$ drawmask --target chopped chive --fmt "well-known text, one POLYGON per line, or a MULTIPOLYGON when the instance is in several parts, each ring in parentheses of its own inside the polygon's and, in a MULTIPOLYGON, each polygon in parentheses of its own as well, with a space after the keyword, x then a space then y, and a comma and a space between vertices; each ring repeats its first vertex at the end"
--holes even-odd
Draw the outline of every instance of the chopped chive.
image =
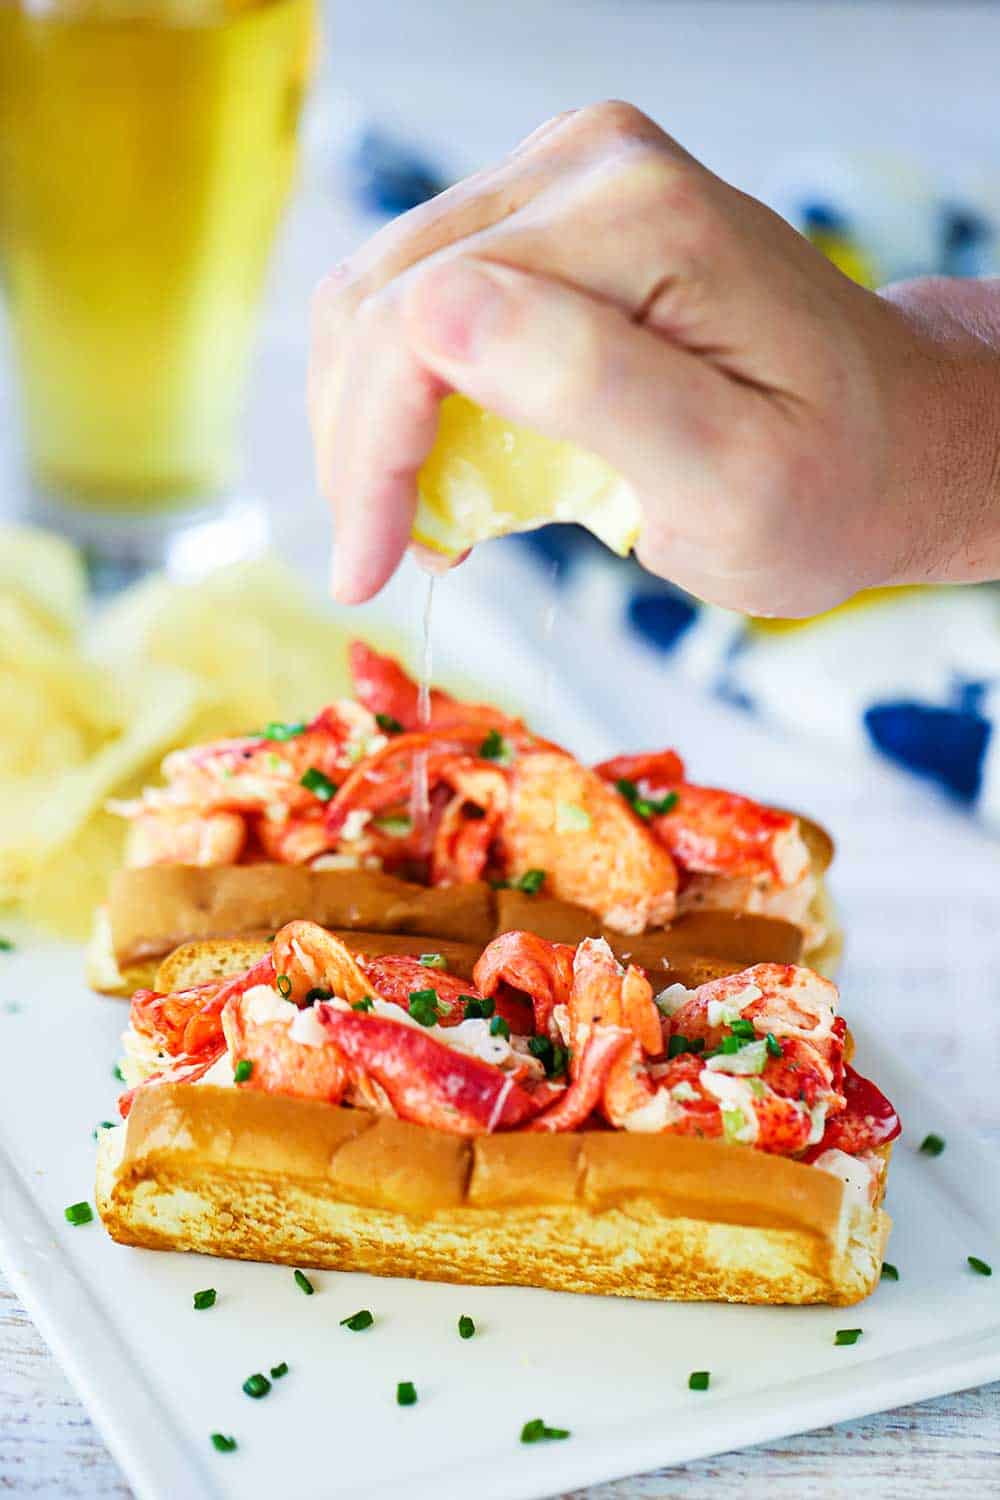
POLYGON ((479 757, 497 761, 506 761, 510 759, 510 747, 499 731, 495 728, 489 730, 479 748, 479 757))
POLYGON ((637 784, 632 780, 627 778, 618 778, 615 783, 615 788, 626 801, 633 803, 639 797, 637 784))
POLYGON ((648 820, 653 816, 654 812, 653 804, 648 800, 638 796, 632 803, 633 809, 638 816, 644 820, 648 820))
POLYGON ((120 1065, 116 1063, 112 1070, 112 1075, 118 1082, 126 1082, 124 1073, 120 1065))
POLYGON ((240 1084, 246 1082, 251 1077, 253 1070, 253 1061, 246 1059, 241 1059, 237 1063, 234 1069, 233 1077, 236 1084, 240 1084))
POLYGON ((351 1009, 358 1012, 371 1012, 374 1007, 374 1001, 372 996, 365 996, 362 1000, 352 1003, 351 1009))
POLYGON ((303 1271, 297 1268, 294 1272, 294 1280, 303 1293, 310 1296, 314 1294, 315 1288, 310 1280, 303 1271))
POLYGON ((305 995, 304 1006, 311 1007, 318 1001, 325 1001, 332 998, 332 990, 322 986, 318 986, 309 989, 305 995))
POLYGON ((458 1330, 460 1338, 464 1340, 472 1338, 476 1331, 475 1324, 472 1318, 467 1315, 461 1315, 458 1321, 458 1330))
POLYGON ((401 734, 404 730, 404 726, 398 719, 387 713, 376 713, 375 718, 376 724, 383 733, 390 735, 401 734))
POLYGON ((363 1309, 340 1321, 340 1326, 346 1327, 352 1331, 363 1331, 372 1326, 374 1322, 373 1314, 368 1309, 363 1309))
POLYGON ((570 1435, 570 1430, 550 1427, 541 1418, 529 1420, 523 1425, 520 1436, 520 1441, 527 1444, 542 1441, 567 1439, 570 1435))
POLYGON ((772 1057, 779 1058, 783 1055, 783 1048, 781 1042, 775 1037, 773 1033, 768 1032, 765 1038, 766 1050, 772 1057))
POLYGON ((66 1221, 72 1225, 77 1226, 89 1223, 93 1218, 93 1210, 88 1202, 82 1201, 66 1207, 64 1213, 66 1221))
POLYGON ((299 736, 305 732, 307 727, 306 723, 302 721, 288 723, 279 721, 270 721, 264 729, 262 737, 268 740, 279 742, 284 742, 299 736))
POLYGON ((4 937, 0 937, 0 951, 5 952, 9 952, 14 951, 15 945, 13 941, 4 937))
POLYGON ((215 1288, 209 1288, 204 1290, 198 1291, 193 1294, 193 1305, 195 1310, 203 1310, 211 1307, 215 1305, 217 1298, 217 1293, 215 1288))
POLYGON ((321 802, 326 802, 332 799, 337 790, 337 786, 319 768, 309 767, 300 778, 300 785, 314 794, 321 802))
POLYGON ((653 799, 652 804, 654 813, 659 816, 665 815, 671 812, 676 806, 679 800, 679 795, 676 791, 672 791, 665 794, 661 799, 653 799))
POLYGON ((93 1131, 92 1136, 96 1141, 101 1131, 114 1128, 117 1122, 103 1119, 93 1131))
POLYGON ((921 1153, 936 1157, 942 1154, 945 1149, 946 1144, 944 1139, 939 1135, 934 1133, 930 1133, 926 1135, 919 1148, 921 1153))
POLYGON ((515 883, 517 889, 526 894, 533 895, 539 891, 544 883, 547 873, 541 869, 533 868, 525 872, 515 883))
POLYGON ((704 1391, 709 1389, 711 1376, 709 1371, 696 1371, 689 1374, 688 1389, 696 1391, 704 1391))
POLYGON ((447 968, 447 961, 441 953, 424 953, 419 956, 419 963, 426 968, 441 970, 447 968))
POLYGON ((673 1059, 687 1053, 691 1050, 688 1038, 682 1034, 677 1034, 669 1037, 667 1053, 668 1059, 673 1059))
POLYGON ((734 1035, 741 1039, 752 1040, 756 1040, 756 1032, 754 1027, 752 1021, 742 1018, 737 1018, 731 1024, 731 1030, 734 1035))
POLYGON ((219 1432, 211 1433, 211 1441, 214 1448, 221 1453, 229 1453, 235 1451, 237 1447, 237 1442, 234 1437, 225 1435, 219 1432))
POLYGON ((858 1342, 864 1331, 860 1328, 836 1330, 834 1343, 839 1346, 852 1345, 858 1342))
POLYGON ((283 1361, 270 1369, 270 1375, 272 1380, 276 1380, 281 1378, 287 1374, 289 1369, 288 1363, 283 1361))
POLYGON ((900 1274, 898 1269, 893 1263, 883 1262, 881 1268, 881 1279, 899 1282, 900 1274))
POLYGON ((489 1031, 491 1036, 502 1036, 504 1039, 509 1040, 510 1034, 510 1028, 508 1023, 502 1016, 494 1014, 490 1022, 489 1031))
POLYGON ((397 1384, 397 1404, 400 1406, 412 1406, 416 1404, 418 1399, 416 1389, 414 1383, 410 1381, 402 1381, 397 1384))
POLYGON ((463 1004, 463 1019, 487 1019, 494 1014, 495 1006, 495 1000, 475 996, 459 995, 459 1002, 463 1004))
POLYGON ((254 1399, 261 1399, 271 1391, 271 1382, 260 1372, 250 1375, 243 1383, 242 1388, 245 1394, 254 1399))
POLYGON ((288 999, 292 992, 293 987, 291 978, 285 973, 276 975, 275 986, 280 996, 285 999, 288 999))
POLYGON ((438 998, 437 992, 431 989, 410 992, 408 998, 408 1014, 422 1026, 427 1027, 434 1026, 439 1019, 438 998))
POLYGON ((967 1262, 971 1269, 977 1273, 984 1276, 992 1276, 993 1272, 990 1264, 978 1257, 970 1254, 967 1258, 967 1262))
POLYGON ((737 1036, 731 1035, 723 1038, 720 1044, 719 1051, 722 1055, 735 1055, 741 1048, 741 1039, 737 1036))

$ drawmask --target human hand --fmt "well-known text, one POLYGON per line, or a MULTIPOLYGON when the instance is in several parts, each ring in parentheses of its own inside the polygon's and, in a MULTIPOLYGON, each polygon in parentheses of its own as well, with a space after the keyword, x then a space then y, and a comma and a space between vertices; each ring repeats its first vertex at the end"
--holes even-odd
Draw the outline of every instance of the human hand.
MULTIPOLYGON (((853 285, 776 214, 708 172, 649 119, 626 104, 610 103, 570 112, 547 123, 501 162, 390 224, 322 284, 315 300, 309 408, 321 482, 336 512, 336 594, 347 603, 367 599, 389 578, 409 543, 419 468, 433 445, 439 401, 455 389, 506 418, 595 451, 632 483, 644 511, 637 553, 644 566, 708 601, 759 615, 800 616, 825 610, 863 587, 938 578, 958 581, 1000 572, 1000 531, 995 466, 1000 410, 998 362, 971 284, 918 283, 881 297, 853 285), (963 307, 952 308, 952 286, 965 287, 963 307)), ((990 331, 1000 322, 992 292, 990 331)))

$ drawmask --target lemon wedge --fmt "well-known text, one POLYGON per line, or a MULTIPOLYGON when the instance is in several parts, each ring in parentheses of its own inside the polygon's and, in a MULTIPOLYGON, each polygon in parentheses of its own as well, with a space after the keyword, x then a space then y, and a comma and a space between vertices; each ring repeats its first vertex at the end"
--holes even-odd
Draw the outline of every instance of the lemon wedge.
POLYGON ((639 501, 631 487, 602 460, 568 442, 556 441, 505 421, 462 396, 453 393, 442 404, 436 442, 418 477, 419 500, 412 539, 435 551, 451 557, 488 538, 535 529, 552 521, 576 522, 590 530, 613 551, 626 556, 638 537, 641 521, 639 501))

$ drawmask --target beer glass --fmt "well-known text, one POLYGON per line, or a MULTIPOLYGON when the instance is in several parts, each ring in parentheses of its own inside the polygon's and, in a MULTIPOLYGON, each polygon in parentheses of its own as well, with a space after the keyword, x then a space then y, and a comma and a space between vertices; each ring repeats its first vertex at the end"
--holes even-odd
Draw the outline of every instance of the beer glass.
POLYGON ((268 256, 294 170, 298 119, 314 47, 314 0, 0 0, 0 276, 4 282, 33 496, 99 552, 136 562, 194 516, 217 516, 238 472, 238 422, 254 321, 268 256))

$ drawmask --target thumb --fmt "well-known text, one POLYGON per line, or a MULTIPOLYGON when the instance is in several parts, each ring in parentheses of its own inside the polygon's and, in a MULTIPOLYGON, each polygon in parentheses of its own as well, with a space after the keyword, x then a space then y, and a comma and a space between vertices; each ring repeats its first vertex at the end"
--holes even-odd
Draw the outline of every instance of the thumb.
POLYGON ((402 305, 410 345, 418 360, 446 384, 512 422, 526 425, 554 438, 572 441, 606 459, 646 498, 655 498, 660 512, 672 493, 689 497, 703 489, 714 468, 714 458, 735 415, 737 396, 726 377, 696 354, 680 349, 658 334, 634 323, 623 310, 554 280, 482 259, 458 255, 430 266, 412 279, 402 305))

